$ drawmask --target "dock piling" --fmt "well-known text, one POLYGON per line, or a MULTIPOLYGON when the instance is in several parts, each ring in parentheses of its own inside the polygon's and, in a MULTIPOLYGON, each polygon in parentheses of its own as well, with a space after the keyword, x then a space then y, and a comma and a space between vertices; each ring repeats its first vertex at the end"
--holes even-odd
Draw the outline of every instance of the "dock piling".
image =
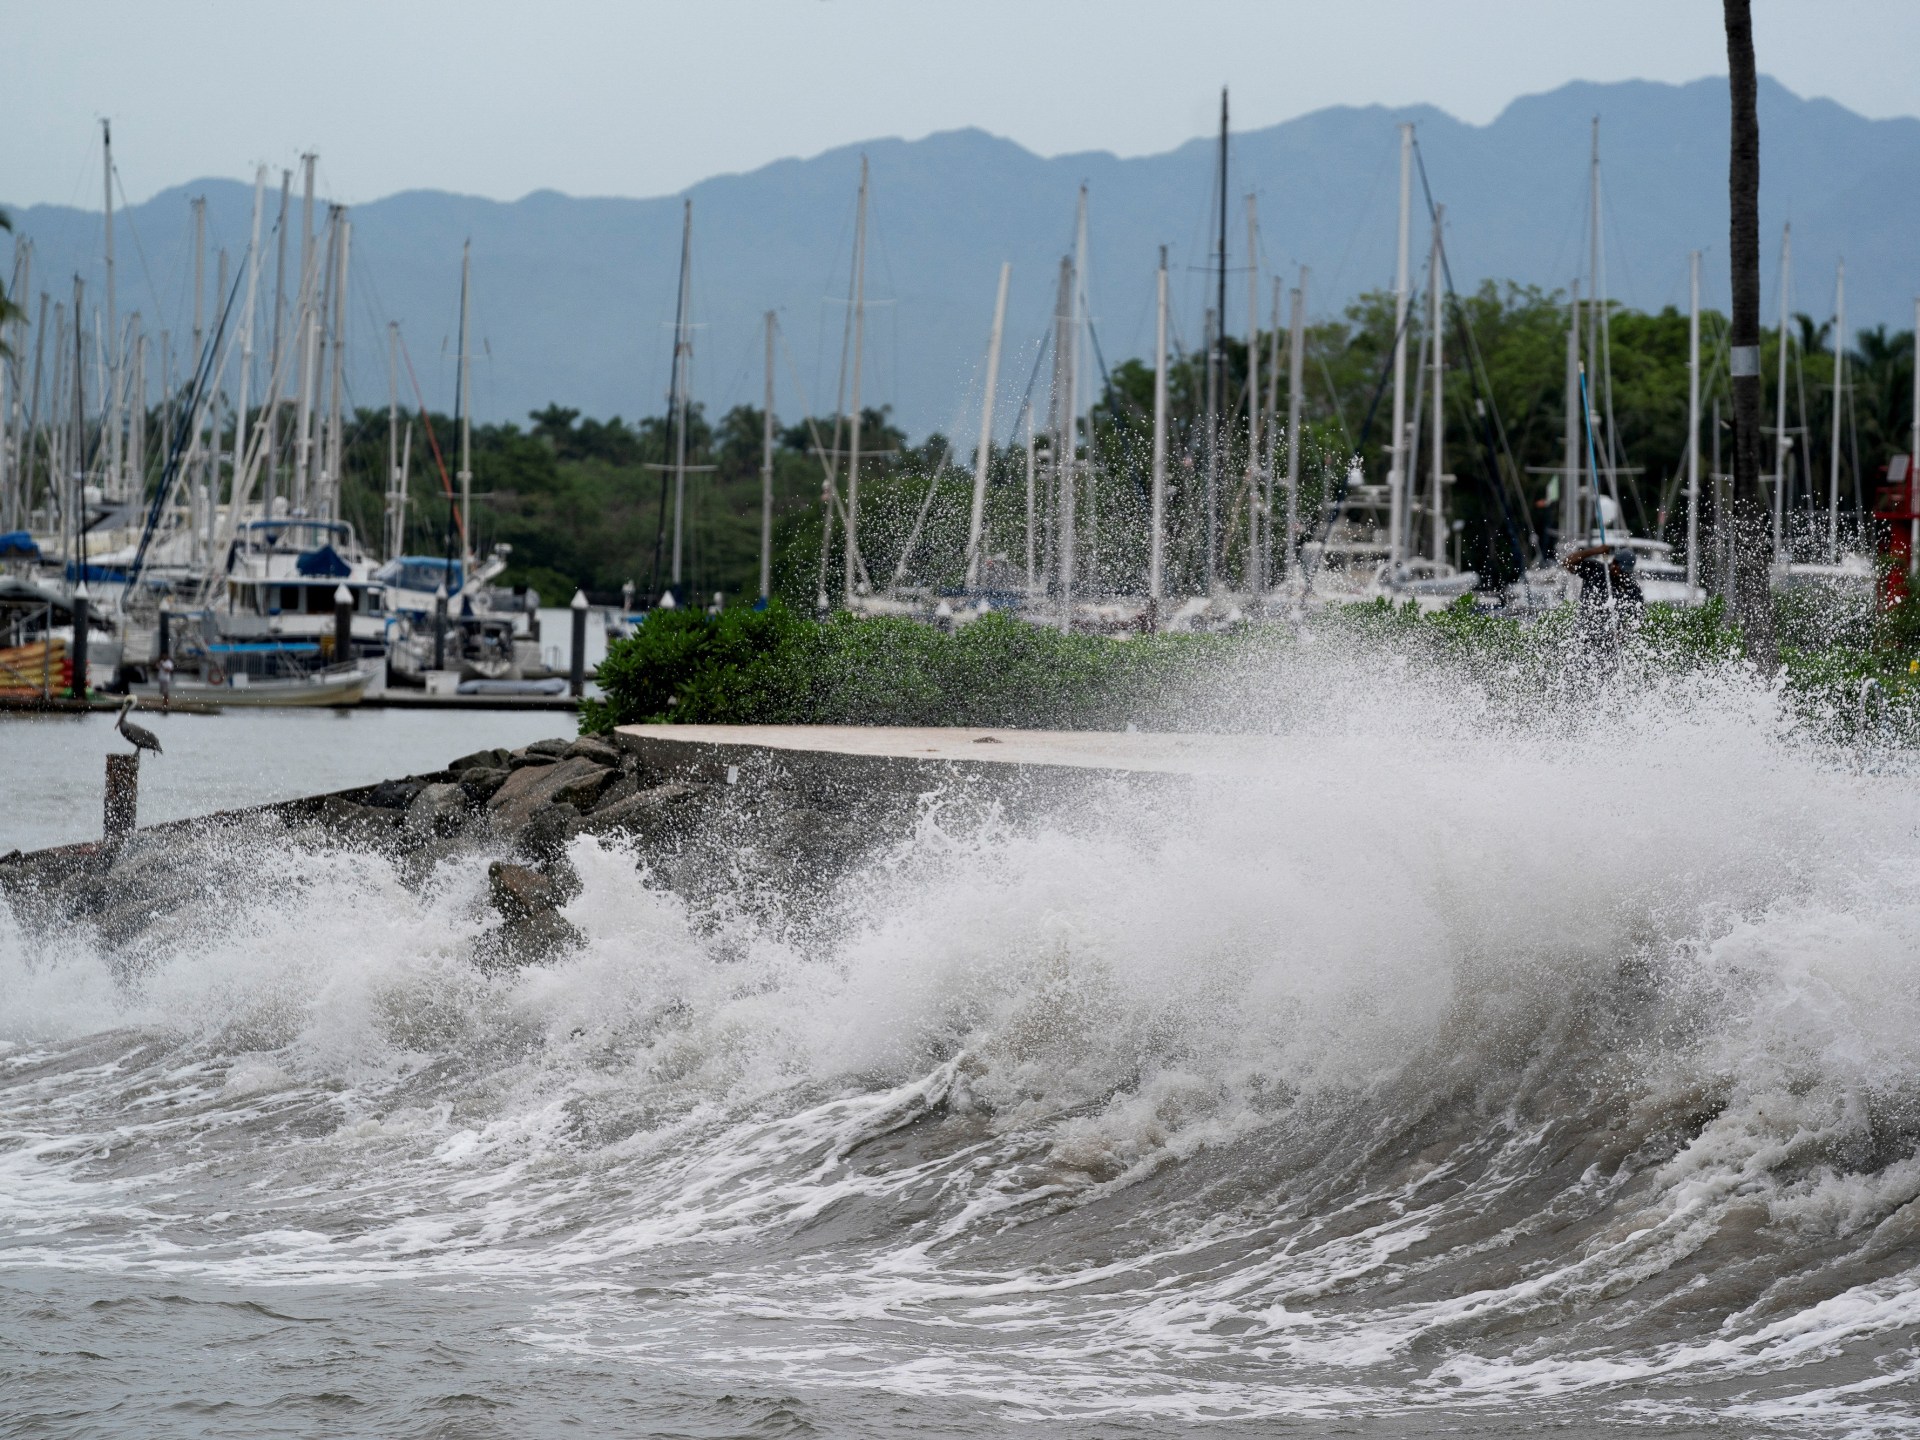
POLYGON ((116 844, 123 840, 136 828, 139 763, 138 751, 131 754, 110 753, 106 757, 104 816, 104 836, 107 844, 116 844))
POLYGON ((350 663, 352 659, 351 636, 351 620, 354 604, 353 593, 342 583, 334 593, 334 664, 350 663))
POLYGON ((89 594, 83 580, 73 592, 71 611, 73 623, 73 641, 69 651, 71 662, 71 681, 70 692, 74 698, 84 698, 88 688, 88 662, 89 594))
POLYGON ((577 589, 571 603, 571 631, 570 694, 577 699, 583 695, 584 688, 585 655, 588 612, 588 602, 582 590, 577 589))

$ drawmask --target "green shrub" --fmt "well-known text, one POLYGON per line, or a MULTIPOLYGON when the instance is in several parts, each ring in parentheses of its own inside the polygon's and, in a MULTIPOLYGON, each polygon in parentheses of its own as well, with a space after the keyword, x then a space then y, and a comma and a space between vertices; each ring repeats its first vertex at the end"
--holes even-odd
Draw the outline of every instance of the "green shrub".
MULTIPOLYGON (((837 616, 819 624, 775 602, 764 610, 653 611, 632 637, 613 643, 598 673, 604 698, 583 703, 580 728, 589 733, 633 723, 802 724, 1120 729, 1130 722, 1159 731, 1192 728, 1183 706, 1232 684, 1237 667, 1264 668, 1294 649, 1299 638, 1287 624, 1255 625, 1229 634, 1069 635, 996 612, 949 630, 905 619, 837 616)), ((1315 640, 1339 652, 1451 666, 1479 682, 1499 707, 1521 711, 1567 693, 1566 681, 1591 667, 1569 605, 1526 621, 1478 609, 1469 598, 1433 615, 1382 601, 1326 609, 1311 622, 1315 640)), ((1783 645, 1780 693, 1791 714, 1810 734, 1845 740, 1870 719, 1877 734, 1920 734, 1920 676, 1887 628, 1816 624, 1810 615, 1787 608, 1788 634, 1808 642, 1825 633, 1842 643, 1783 645), (1862 686, 1871 678, 1879 687, 1863 708, 1862 686)), ((1718 599, 1693 609, 1651 604, 1626 642, 1616 674, 1621 680, 1702 671, 1739 663, 1742 641, 1718 599)), ((1219 724, 1215 706, 1203 718, 1219 724)))

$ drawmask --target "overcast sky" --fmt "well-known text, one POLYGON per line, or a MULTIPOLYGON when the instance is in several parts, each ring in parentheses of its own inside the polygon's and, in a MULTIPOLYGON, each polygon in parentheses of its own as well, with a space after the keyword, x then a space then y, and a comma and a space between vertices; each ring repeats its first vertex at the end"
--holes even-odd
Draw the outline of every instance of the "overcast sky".
MULTIPOLYGON (((99 206, 97 119, 112 118, 120 172, 130 200, 203 176, 247 177, 257 162, 289 166, 302 149, 318 150, 325 192, 351 204, 410 188, 439 188, 510 200, 544 187, 587 196, 670 194, 701 178, 873 137, 979 126, 1047 155, 1096 148, 1134 155, 1164 150, 1210 128, 1220 84, 1233 87, 1236 127, 1266 125, 1332 104, 1431 102, 1469 122, 1489 122, 1509 100, 1575 79, 1682 81, 1725 72, 1721 6, 1713 0, 1269 0, 681 0, 341 0, 296 4, 273 0, 14 0, 0 9, 0 201, 99 206)), ((1920 112, 1920 4, 1912 0, 1755 0, 1759 67, 1802 95, 1826 96, 1874 118, 1920 112)))

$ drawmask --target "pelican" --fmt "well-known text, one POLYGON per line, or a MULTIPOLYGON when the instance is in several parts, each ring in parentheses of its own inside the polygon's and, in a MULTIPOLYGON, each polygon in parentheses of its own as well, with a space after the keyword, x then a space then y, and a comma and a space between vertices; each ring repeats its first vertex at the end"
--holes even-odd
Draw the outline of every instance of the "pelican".
POLYGON ((150 750, 157 754, 164 752, 156 736, 144 727, 128 723, 127 715, 137 704, 136 697, 129 695, 123 702, 117 717, 115 727, 124 738, 135 747, 136 754, 141 750, 150 750))

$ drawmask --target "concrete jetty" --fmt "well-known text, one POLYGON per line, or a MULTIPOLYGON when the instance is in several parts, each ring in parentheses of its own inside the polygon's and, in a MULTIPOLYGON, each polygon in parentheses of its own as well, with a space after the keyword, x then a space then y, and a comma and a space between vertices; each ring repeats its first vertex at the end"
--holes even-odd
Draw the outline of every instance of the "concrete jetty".
POLYGON ((596 737, 561 737, 461 756, 439 770, 327 794, 127 831, 106 841, 0 855, 0 887, 18 919, 34 931, 86 927, 111 948, 136 947, 157 927, 206 923, 207 876, 231 869, 238 852, 289 846, 381 856, 406 883, 424 883, 447 864, 484 866, 498 925, 474 944, 474 962, 488 969, 534 962, 563 952, 578 939, 557 912, 578 886, 567 851, 582 836, 624 848, 652 878, 695 904, 751 905, 776 894, 793 910, 831 902, 838 878, 911 833, 931 801, 952 824, 975 814, 1018 823, 1064 812, 1099 824, 1100 806, 1164 795, 1194 777, 1252 766, 1278 742, 1266 736, 918 728, 641 725, 596 737))
POLYGON ((898 762, 901 768, 1045 767, 1138 774, 1205 775, 1244 769, 1271 754, 1277 742, 1273 736, 1180 733, 909 727, 724 725, 628 725, 615 731, 619 745, 667 773, 710 780, 752 759, 792 765, 813 758, 839 757, 898 762))

